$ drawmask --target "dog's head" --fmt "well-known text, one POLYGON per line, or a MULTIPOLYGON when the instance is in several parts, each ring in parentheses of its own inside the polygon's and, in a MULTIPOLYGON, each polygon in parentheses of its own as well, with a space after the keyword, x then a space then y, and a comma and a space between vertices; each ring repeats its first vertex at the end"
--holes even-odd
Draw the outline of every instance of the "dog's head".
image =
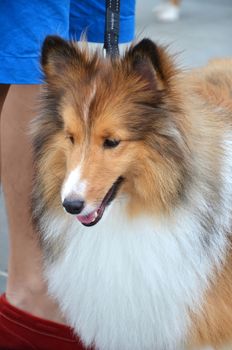
POLYGON ((156 46, 150 39, 144 39, 136 45, 131 46, 122 58, 115 59, 105 58, 98 52, 92 53, 87 49, 80 49, 77 43, 65 41, 58 37, 50 36, 45 40, 42 50, 42 65, 46 82, 44 90, 42 114, 35 124, 34 146, 43 197, 46 203, 59 201, 69 213, 77 215, 79 221, 88 226, 96 224, 101 218, 106 207, 116 198, 124 194, 129 198, 129 206, 131 210, 146 209, 163 209, 175 200, 181 187, 184 174, 183 136, 176 118, 181 113, 178 93, 175 89, 173 80, 176 74, 172 61, 163 48, 156 46))

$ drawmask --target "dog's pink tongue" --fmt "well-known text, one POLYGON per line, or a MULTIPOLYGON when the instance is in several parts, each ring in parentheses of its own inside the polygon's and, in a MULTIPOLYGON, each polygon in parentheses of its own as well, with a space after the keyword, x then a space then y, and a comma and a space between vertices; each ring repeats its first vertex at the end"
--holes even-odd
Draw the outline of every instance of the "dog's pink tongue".
POLYGON ((95 219, 95 212, 93 212, 85 216, 83 215, 77 215, 77 219, 82 223, 84 224, 88 224, 92 223, 95 219))

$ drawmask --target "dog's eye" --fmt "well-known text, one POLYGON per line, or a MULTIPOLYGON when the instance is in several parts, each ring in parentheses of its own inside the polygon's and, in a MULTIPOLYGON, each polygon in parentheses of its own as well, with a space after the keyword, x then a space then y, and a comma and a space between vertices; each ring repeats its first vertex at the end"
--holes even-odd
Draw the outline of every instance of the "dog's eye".
POLYGON ((73 145, 75 142, 73 135, 69 134, 68 136, 67 134, 67 138, 73 145))
POLYGON ((118 146, 120 142, 120 140, 110 139, 105 139, 103 145, 103 146, 105 149, 114 148, 118 146))

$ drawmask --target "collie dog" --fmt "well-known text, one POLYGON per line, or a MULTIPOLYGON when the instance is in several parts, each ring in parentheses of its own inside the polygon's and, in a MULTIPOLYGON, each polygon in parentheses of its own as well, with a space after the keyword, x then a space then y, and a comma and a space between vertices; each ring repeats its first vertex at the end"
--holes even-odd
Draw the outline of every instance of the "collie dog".
POLYGON ((166 49, 147 39, 131 46, 122 58, 105 58, 100 52, 93 52, 55 36, 45 39, 42 50, 42 65, 45 76, 40 115, 33 123, 33 142, 35 162, 35 181, 33 195, 33 219, 41 238, 45 261, 44 268, 49 291, 58 301, 65 316, 86 347, 93 346, 100 350, 181 350, 208 346, 217 347, 230 342, 232 335, 232 250, 231 246, 232 206, 232 60, 213 61, 205 68, 188 72, 180 72, 166 49))

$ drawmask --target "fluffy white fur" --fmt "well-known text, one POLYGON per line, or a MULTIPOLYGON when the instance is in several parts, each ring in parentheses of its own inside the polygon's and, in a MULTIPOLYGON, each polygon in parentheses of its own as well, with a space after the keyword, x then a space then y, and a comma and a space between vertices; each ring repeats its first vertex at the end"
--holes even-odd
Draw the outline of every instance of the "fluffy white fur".
MULTIPOLYGON (((53 239, 58 236, 62 236, 63 252, 55 262, 47 265, 46 270, 50 293, 56 297, 69 321, 86 345, 94 343, 99 350, 123 350, 180 349, 184 348, 183 342, 191 324, 188 309, 198 313, 201 306, 204 292, 212 275, 214 266, 219 268, 226 249, 226 238, 221 227, 221 231, 209 237, 210 243, 206 248, 203 238, 204 233, 197 217, 185 208, 178 208, 171 218, 160 218, 139 217, 132 220, 127 217, 124 200, 117 200, 112 205, 110 212, 95 226, 87 228, 83 226, 73 217, 64 214, 56 216, 55 213, 49 213, 44 221, 46 235, 45 240, 53 239)), ((208 210, 204 205, 201 210, 208 210)))

